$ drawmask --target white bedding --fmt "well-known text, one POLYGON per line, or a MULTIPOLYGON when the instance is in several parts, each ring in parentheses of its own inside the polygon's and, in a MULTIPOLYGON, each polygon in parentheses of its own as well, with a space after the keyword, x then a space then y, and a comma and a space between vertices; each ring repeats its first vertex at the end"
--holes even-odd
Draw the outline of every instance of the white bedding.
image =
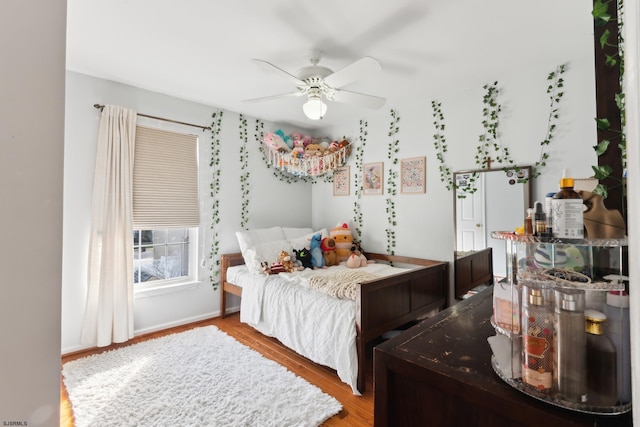
MULTIPOLYGON (((227 280, 243 288, 240 319, 267 336, 275 337, 291 349, 315 362, 335 369, 340 379, 351 387, 354 394, 360 395, 357 389, 358 362, 357 358, 355 316, 355 301, 348 299, 338 299, 308 287, 309 278, 313 275, 331 275, 339 271, 355 271, 342 265, 316 270, 307 269, 299 272, 260 276, 252 275, 245 266, 230 267, 227 271, 227 280)), ((404 272, 407 268, 392 267, 386 264, 376 263, 357 269, 381 277, 404 272)))

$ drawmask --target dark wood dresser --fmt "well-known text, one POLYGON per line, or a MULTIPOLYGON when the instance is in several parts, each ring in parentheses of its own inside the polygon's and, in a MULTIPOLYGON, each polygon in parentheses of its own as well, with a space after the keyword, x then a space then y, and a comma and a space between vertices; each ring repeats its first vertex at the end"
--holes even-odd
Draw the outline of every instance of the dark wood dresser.
POLYGON ((492 310, 492 286, 407 330, 390 340, 378 345, 374 350, 374 425, 379 427, 386 426, 529 426, 534 427, 609 426, 623 427, 632 425, 631 413, 618 416, 599 416, 570 411, 533 398, 513 388, 501 380, 491 367, 491 350, 486 338, 496 334, 490 322, 492 310))

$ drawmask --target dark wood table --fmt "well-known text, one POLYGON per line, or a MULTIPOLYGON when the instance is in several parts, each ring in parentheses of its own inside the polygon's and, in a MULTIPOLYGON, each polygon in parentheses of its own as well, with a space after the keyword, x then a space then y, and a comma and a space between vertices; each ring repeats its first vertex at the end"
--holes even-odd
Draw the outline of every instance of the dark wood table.
POLYGON ((616 416, 587 414, 568 410, 540 401, 513 388, 500 379, 491 366, 491 350, 486 338, 496 334, 490 323, 492 309, 492 286, 407 330, 374 348, 374 426, 529 426, 533 427, 610 426, 622 427, 632 425, 631 412, 616 416))

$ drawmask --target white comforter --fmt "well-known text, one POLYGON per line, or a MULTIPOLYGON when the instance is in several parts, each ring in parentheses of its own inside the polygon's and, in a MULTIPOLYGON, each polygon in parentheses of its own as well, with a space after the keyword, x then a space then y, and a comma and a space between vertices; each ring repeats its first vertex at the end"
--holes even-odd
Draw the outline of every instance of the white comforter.
MULTIPOLYGON (((358 362, 356 345, 355 304, 353 300, 337 299, 321 292, 309 289, 308 280, 313 275, 331 275, 338 271, 350 270, 344 265, 318 270, 306 270, 299 272, 265 276, 254 276, 243 266, 232 267, 227 272, 227 279, 243 288, 240 319, 266 335, 276 338, 289 348, 315 362, 335 369, 340 379, 351 387, 354 394, 360 395, 357 389, 358 362)), ((391 267, 385 264, 371 264, 358 269, 381 277, 406 271, 406 268, 391 267)))

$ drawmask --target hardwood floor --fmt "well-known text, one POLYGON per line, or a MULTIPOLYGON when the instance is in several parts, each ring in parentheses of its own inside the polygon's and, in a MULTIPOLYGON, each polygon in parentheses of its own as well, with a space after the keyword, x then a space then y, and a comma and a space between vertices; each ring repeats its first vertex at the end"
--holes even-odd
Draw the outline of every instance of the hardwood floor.
MULTIPOLYGON (((353 395, 351 388, 341 381, 333 370, 314 363, 300 356, 284 346, 277 340, 264 336, 249 326, 240 322, 238 313, 227 316, 223 319, 216 318, 145 335, 136 338, 125 344, 118 344, 104 348, 90 350, 63 356, 62 364, 75 359, 125 346, 130 344, 197 327, 212 325, 217 327, 240 342, 259 352, 264 356, 277 362, 299 376, 314 384, 342 403, 344 409, 339 413, 325 422, 322 426, 350 426, 355 427, 373 425, 373 392, 372 359, 368 358, 368 374, 366 380, 366 392, 361 396, 353 395)), ((60 427, 74 427, 73 414, 64 385, 61 381, 60 427)))

